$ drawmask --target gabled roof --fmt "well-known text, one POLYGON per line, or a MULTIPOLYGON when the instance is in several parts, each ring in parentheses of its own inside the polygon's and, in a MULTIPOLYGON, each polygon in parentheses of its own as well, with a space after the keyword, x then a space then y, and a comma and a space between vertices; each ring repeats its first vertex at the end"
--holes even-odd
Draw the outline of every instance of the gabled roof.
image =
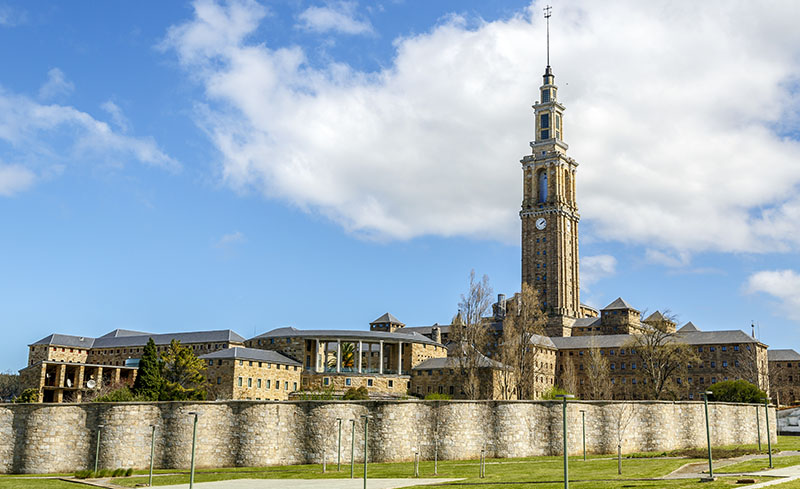
POLYGON ((98 338, 106 338, 128 336, 134 336, 151 335, 152 333, 143 332, 123 329, 116 329, 98 338))
POLYGON ((620 297, 619 297, 610 304, 601 310, 622 310, 627 309, 639 311, 633 307, 620 297))
POLYGON ((241 336, 231 330, 221 330, 185 332, 159 334, 123 335, 120 336, 104 337, 96 339, 94 345, 95 348, 105 348, 135 346, 142 346, 148 343, 149 338, 153 339, 156 345, 168 345, 173 339, 179 341, 183 344, 192 343, 204 343, 227 342, 242 343, 246 340, 241 336))
POLYGON ((702 331, 700 330, 690 321, 677 330, 677 332, 682 332, 686 333, 691 332, 698 332, 702 331))
POLYGON ((35 342, 28 346, 37 345, 55 345, 65 347, 71 347, 84 348, 88 349, 92 347, 96 339, 89 337, 81 337, 72 335, 52 334, 35 342))
POLYGON ((660 311, 657 310, 649 316, 642 321, 644 322, 672 322, 670 319, 663 315, 660 311))
POLYGON ((370 323, 370 325, 377 324, 387 323, 392 324, 396 324, 405 325, 401 321, 391 314, 392 313, 387 312, 381 316, 370 323))
MULTIPOLYGON (((723 344, 751 344, 760 342, 740 330, 728 330, 724 331, 708 331, 684 332, 676 333, 675 338, 690 345, 723 344)), ((611 348, 621 347, 631 340, 634 335, 624 334, 615 335, 597 335, 562 337, 551 337, 552 341, 559 350, 568 349, 611 348)))
POLYGON ((530 342, 535 345, 542 346, 540 347, 555 349, 556 347, 552 340, 549 337, 540 335, 532 335, 530 342))
POLYGON ((573 328, 578 327, 589 327, 599 325, 601 321, 601 317, 586 317, 584 318, 577 318, 573 324, 573 328))
POLYGON ((792 349, 768 349, 768 361, 800 361, 800 353, 799 353, 792 349))
MULTIPOLYGON (((430 370, 450 368, 455 368, 459 365, 457 357, 451 356, 436 358, 431 358, 424 361, 412 368, 412 370, 430 370)), ((480 353, 477 362, 479 368, 494 368, 501 369, 508 368, 503 364, 491 359, 481 354, 480 353)), ((452 343, 449 347, 453 347, 452 343)))
POLYGON ((244 347, 230 347, 232 348, 222 349, 208 354, 202 355, 198 358, 205 360, 226 359, 235 359, 250 360, 290 365, 298 366, 302 366, 300 363, 275 351, 248 348, 244 347))
POLYGON ((330 339, 375 341, 384 340, 406 342, 423 343, 435 345, 440 345, 431 339, 414 331, 408 331, 404 328, 394 332, 353 330, 300 330, 293 327, 285 327, 275 329, 257 336, 251 339, 287 338, 285 337, 300 338, 321 338, 330 339))

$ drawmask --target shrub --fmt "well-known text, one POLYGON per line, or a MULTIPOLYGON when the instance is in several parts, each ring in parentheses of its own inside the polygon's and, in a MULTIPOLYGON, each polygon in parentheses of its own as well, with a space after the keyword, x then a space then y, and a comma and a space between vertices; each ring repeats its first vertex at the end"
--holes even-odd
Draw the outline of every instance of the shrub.
POLYGON ((133 473, 134 468, 127 468, 129 469, 125 470, 125 477, 130 477, 133 473))
POLYGON ((342 398, 344 400, 369 400, 369 394, 368 390, 365 386, 361 386, 357 388, 351 388, 346 391, 342 398))
POLYGON ((102 478, 107 477, 111 474, 110 470, 106 469, 101 469, 93 475, 97 478, 102 478))
POLYGON ((568 395, 569 393, 565 390, 557 386, 554 386, 544 393, 542 395, 541 400, 556 400, 558 395, 568 395))
POLYGON ((332 386, 319 391, 302 391, 297 393, 297 399, 302 400, 333 400, 333 388, 332 386))
POLYGON ((440 393, 429 393, 423 398, 426 400, 449 400, 453 398, 449 395, 440 393))
POLYGON ((28 388, 23 391, 19 396, 14 399, 14 403, 35 403, 39 401, 39 393, 38 389, 32 388, 28 388))
POLYGON ((124 475, 125 473, 125 469, 121 468, 119 468, 114 470, 113 470, 111 474, 112 477, 120 477, 124 475))
POLYGON ((767 397, 765 393, 753 384, 744 380, 729 380, 716 383, 708 388, 713 394, 709 396, 709 400, 722 402, 760 403, 762 399, 767 397))
POLYGON ((95 398, 92 402, 130 402, 138 400, 127 386, 125 386, 114 390, 104 395, 95 398))
POLYGON ((74 474, 75 478, 80 479, 84 479, 89 478, 93 475, 93 471, 91 470, 85 469, 87 470, 80 470, 75 472, 74 474))

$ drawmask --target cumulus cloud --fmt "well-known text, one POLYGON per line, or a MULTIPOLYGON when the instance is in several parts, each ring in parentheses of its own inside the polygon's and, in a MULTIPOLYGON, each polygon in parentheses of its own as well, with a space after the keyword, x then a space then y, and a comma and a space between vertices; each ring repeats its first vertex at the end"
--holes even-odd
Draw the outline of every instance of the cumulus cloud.
POLYGON ((52 99, 61 96, 65 96, 71 94, 74 90, 74 84, 68 80, 62 71, 58 68, 52 68, 48 73, 48 80, 39 88, 39 98, 45 100, 52 99))
POLYGON ((8 161, 15 161, 15 165, 5 166, 0 178, 0 195, 10 195, 30 187, 37 179, 36 175, 51 177, 61 172, 64 166, 78 162, 119 165, 131 161, 175 171, 180 170, 180 164, 161 150, 152 139, 132 137, 115 131, 106 123, 70 106, 55 104, 42 104, 26 96, 11 93, 0 87, 0 157, 8 161))
POLYGON ((800 274, 790 269, 779 270, 763 271, 752 274, 749 278, 746 285, 746 292, 751 293, 765 293, 774 297, 780 302, 782 308, 789 318, 796 320, 800 320, 800 274))
MULTIPOLYGON (((533 136, 531 109, 544 67, 544 26, 540 1, 511 17, 487 23, 452 15, 427 32, 395 40, 396 55, 390 64, 377 72, 362 72, 336 59, 313 63, 300 46, 269 46, 253 35, 267 11, 254 1, 234 1, 224 6, 205 0, 196 2, 194 18, 169 30, 163 45, 174 49, 187 73, 204 85, 206 97, 197 118, 220 152, 222 179, 235 189, 253 189, 313 212, 320 212, 354 233, 388 239, 407 239, 422 235, 463 235, 517 242, 521 193, 519 160, 533 136)), ((552 18, 552 62, 566 111, 564 135, 579 163, 579 206, 592 238, 642 244, 681 261, 682 253, 707 250, 761 252, 796 249, 800 243, 800 150, 794 125, 800 108, 800 32, 793 23, 800 13, 798 2, 775 2, 766 10, 741 2, 712 1, 677 10, 667 2, 596 2, 584 0, 562 5, 552 18)))
POLYGON ((25 190, 33 184, 36 178, 34 173, 30 170, 20 165, 5 165, 0 162, 0 196, 9 197, 17 193, 25 190))
POLYGON ((586 289, 595 282, 612 275, 616 272, 617 261, 615 257, 610 255, 597 255, 593 256, 587 256, 581 257, 580 264, 581 279, 580 284, 582 289, 586 289))
POLYGON ((324 6, 313 6, 308 8, 299 14, 298 19, 300 22, 299 27, 308 30, 316 32, 335 32, 354 35, 359 34, 368 34, 373 32, 373 28, 368 19, 358 17, 356 10, 357 6, 356 2, 342 1, 338 2, 331 2, 324 6))

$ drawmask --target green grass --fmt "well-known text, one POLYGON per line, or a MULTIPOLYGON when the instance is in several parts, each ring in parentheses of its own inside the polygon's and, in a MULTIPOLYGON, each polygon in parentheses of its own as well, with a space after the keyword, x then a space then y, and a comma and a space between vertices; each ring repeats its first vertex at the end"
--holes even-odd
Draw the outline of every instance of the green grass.
MULTIPOLYGON (((715 472, 722 474, 723 473, 731 473, 754 472, 769 469, 769 462, 767 457, 762 459, 756 459, 725 466, 719 469, 715 469, 715 472)), ((773 457, 773 468, 781 468, 800 464, 800 456, 773 457)))
POLYGON ((4 478, 0 480, 0 489, 76 489, 81 487, 76 484, 54 479, 43 479, 39 478, 33 479, 22 479, 4 478))

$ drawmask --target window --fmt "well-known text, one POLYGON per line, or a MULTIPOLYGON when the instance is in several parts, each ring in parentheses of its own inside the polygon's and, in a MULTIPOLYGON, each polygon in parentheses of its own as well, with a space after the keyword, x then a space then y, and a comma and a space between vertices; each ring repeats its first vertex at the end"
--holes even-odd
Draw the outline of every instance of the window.
POLYGON ((450 386, 449 389, 449 394, 452 396, 454 393, 454 386, 450 386))
POLYGON ((266 380, 266 386, 265 384, 266 389, 269 389, 271 386, 271 380, 269 379, 266 380))
POLYGON ((330 381, 330 378, 326 377, 324 377, 323 380, 323 385, 325 386, 329 385, 330 381))
POLYGON ((372 385, 373 387, 373 379, 367 379, 367 386, 371 387, 372 385))
POLYGON ((544 203, 547 201, 548 193, 548 185, 547 172, 543 170, 539 172, 537 182, 538 180, 538 203, 544 203))
POLYGON ((738 345, 734 345, 734 347, 733 347, 735 352, 738 352, 739 351, 739 347, 738 345))
POLYGON ((290 382, 286 381, 284 383, 284 390, 288 390, 289 388, 289 383, 290 382))
POLYGON ((550 114, 548 113, 544 113, 540 115, 540 125, 541 129, 549 129, 550 127, 550 114))
POLYGON ((217 377, 217 383, 218 385, 221 384, 222 379, 220 378, 222 377, 217 377))
POLYGON ((615 355, 615 350, 609 350, 609 355, 615 355))
POLYGON ((716 378, 714 377, 712 377, 711 382, 713 384, 717 383, 716 382, 716 378))
POLYGON ((631 369, 636 369, 636 362, 631 362, 631 369))
POLYGON ((610 369, 613 370, 615 370, 615 363, 611 363, 610 365, 610 369))
POLYGON ((388 380, 388 387, 391 388, 393 387, 393 380, 388 380))
POLYGON ((242 377, 238 377, 238 386, 241 387, 242 387, 243 383, 243 379, 242 377))
POLYGON ((345 385, 347 386, 351 386, 351 378, 346 378, 345 381, 345 385))
POLYGON ((542 102, 545 103, 549 102, 550 100, 550 90, 548 89, 543 89, 542 92, 542 102))
POLYGON ((248 378, 248 388, 252 388, 252 378, 248 378))
POLYGON ((725 346, 721 346, 721 351, 727 351, 727 347, 725 346))
POLYGON ((258 379, 257 382, 257 388, 262 388, 262 379, 258 379))
POLYGON ((716 366, 716 362, 712 361, 711 364, 711 368, 715 368, 716 366))
POLYGON ((541 139, 549 139, 550 137, 550 135, 549 130, 542 130, 541 133, 541 139))
POLYGON ((296 391, 297 389, 297 384, 295 381, 293 384, 293 390, 296 391))
POLYGON ((209 366, 213 366, 213 360, 208 360, 208 364, 209 366))
POLYGON ((714 352, 716 351, 716 348, 715 347, 711 347, 710 346, 709 351, 714 352))
POLYGON ((239 360, 239 365, 242 366, 243 365, 243 361, 241 360, 239 360))
POLYGON ((698 347, 698 352, 703 352, 703 347, 698 347))
POLYGON ((727 361, 723 361, 723 365, 722 363, 723 368, 726 368, 728 366, 728 362, 727 361))

